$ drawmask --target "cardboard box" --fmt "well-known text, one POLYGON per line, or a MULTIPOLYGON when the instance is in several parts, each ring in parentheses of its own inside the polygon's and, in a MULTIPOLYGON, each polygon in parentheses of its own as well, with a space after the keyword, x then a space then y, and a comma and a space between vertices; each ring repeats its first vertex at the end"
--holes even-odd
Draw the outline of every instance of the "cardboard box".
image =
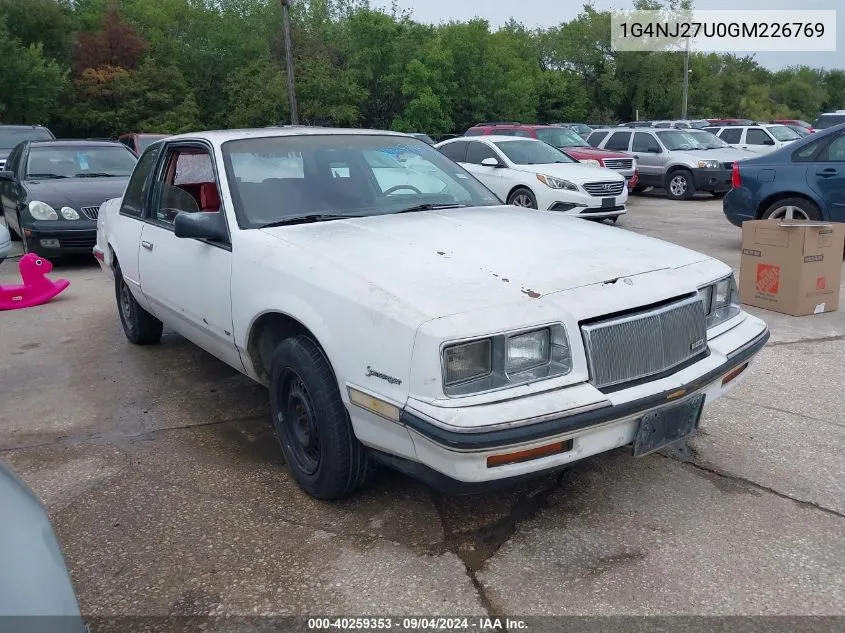
POLYGON ((745 304, 795 316, 832 312, 838 310, 845 241, 845 224, 791 220, 759 220, 744 222, 742 226, 742 253, 739 284, 740 301, 745 304))

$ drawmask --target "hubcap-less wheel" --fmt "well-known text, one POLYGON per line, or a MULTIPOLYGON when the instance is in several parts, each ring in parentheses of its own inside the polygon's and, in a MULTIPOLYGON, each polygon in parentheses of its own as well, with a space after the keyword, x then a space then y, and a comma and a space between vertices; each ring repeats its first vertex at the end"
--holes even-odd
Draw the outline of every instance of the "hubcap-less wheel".
POLYGON ((680 197, 684 195, 687 189, 687 181, 685 177, 681 175, 676 175, 671 179, 669 184, 670 192, 675 196, 680 197))
POLYGON ((775 208, 768 217, 771 219, 798 220, 809 220, 810 218, 804 210, 797 206, 789 205, 775 208))
POLYGON ((131 327, 132 323, 132 318, 131 301, 132 299, 130 291, 125 281, 121 281, 120 288, 120 301, 119 303, 121 315, 127 324, 131 327))
POLYGON ((310 475, 315 474, 320 465, 321 453, 320 439, 316 421, 316 413, 307 388, 300 376, 289 369, 283 380, 287 384, 286 395, 283 403, 284 407, 279 413, 279 425, 283 430, 286 442, 299 470, 310 475))
POLYGON ((533 207, 533 203, 530 197, 526 194, 521 193, 514 197, 511 203, 516 206, 521 207, 529 208, 533 207))

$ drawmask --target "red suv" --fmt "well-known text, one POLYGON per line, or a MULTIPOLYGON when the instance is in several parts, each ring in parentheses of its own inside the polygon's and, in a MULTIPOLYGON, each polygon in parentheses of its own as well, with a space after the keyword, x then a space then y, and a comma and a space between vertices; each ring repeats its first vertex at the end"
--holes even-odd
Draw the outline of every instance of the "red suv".
POLYGON ((496 122, 494 123, 479 123, 465 132, 465 136, 490 135, 522 136, 538 139, 559 149, 572 158, 580 162, 594 161, 596 165, 617 171, 626 178, 629 189, 633 189, 638 183, 638 173, 635 159, 632 154, 597 149, 592 147, 576 132, 570 128, 561 126, 496 122))

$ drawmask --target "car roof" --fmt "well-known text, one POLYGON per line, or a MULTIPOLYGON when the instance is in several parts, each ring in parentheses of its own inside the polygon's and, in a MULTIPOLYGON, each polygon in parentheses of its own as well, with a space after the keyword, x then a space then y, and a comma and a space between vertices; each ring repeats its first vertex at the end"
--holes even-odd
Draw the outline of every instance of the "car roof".
POLYGON ((218 145, 229 141, 256 138, 298 136, 311 136, 336 135, 387 136, 408 139, 409 135, 405 133, 370 129, 319 127, 318 126, 270 126, 262 128, 253 128, 201 131, 168 136, 168 141, 189 140, 205 140, 218 145))
POLYGON ((26 129, 47 129, 44 125, 27 125, 5 124, 0 124, 0 128, 13 129, 25 130, 26 129))
POLYGON ((542 142, 536 138, 507 135, 491 135, 464 137, 469 140, 482 140, 490 142, 502 142, 519 141, 542 142))
POLYGON ((118 141, 74 139, 51 139, 49 140, 36 140, 28 141, 31 145, 43 147, 43 146, 50 147, 84 146, 88 147, 95 146, 104 146, 108 147, 117 146, 126 147, 118 141))

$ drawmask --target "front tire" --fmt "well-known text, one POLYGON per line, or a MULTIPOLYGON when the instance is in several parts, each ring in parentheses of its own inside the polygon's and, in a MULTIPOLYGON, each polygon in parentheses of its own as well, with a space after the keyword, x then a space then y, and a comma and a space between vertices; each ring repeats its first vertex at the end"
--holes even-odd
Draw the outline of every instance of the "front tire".
POLYGON ((163 328, 163 323, 141 307, 135 299, 122 275, 121 269, 117 265, 114 270, 115 280, 115 290, 118 312, 123 330, 127 339, 134 344, 139 345, 158 343, 161 339, 163 328))
POLYGON ((519 207, 537 209, 538 206, 536 198, 532 191, 524 187, 519 187, 512 192, 508 198, 508 204, 519 207))
POLYGON ((307 336, 286 339, 276 348, 271 365, 270 387, 271 415, 276 434, 293 477, 299 486, 307 493, 319 499, 332 500, 348 497, 365 484, 373 469, 373 463, 366 449, 356 437, 334 375, 328 361, 320 348, 307 336))
POLYGON ((692 173, 684 169, 671 172, 667 177, 666 187, 666 192, 669 198, 673 200, 689 200, 694 196, 696 191, 692 173))

